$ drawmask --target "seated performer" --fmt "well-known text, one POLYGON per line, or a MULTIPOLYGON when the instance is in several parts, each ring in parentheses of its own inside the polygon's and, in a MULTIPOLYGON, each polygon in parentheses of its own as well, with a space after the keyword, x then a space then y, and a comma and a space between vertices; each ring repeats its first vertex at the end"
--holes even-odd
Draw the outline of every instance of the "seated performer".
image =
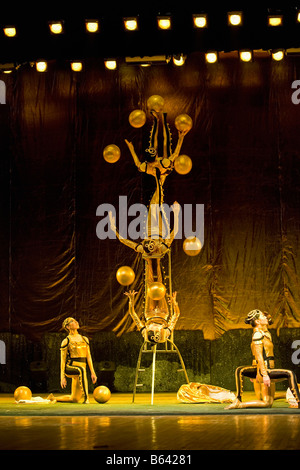
POLYGON ((245 319, 245 323, 249 324, 253 327, 253 331, 251 347, 252 353, 254 357, 254 366, 246 366, 238 367, 235 374, 236 380, 237 396, 233 403, 227 407, 227 409, 246 408, 263 408, 272 407, 275 393, 275 383, 287 379, 289 382, 289 387, 296 401, 298 409, 300 406, 300 395, 297 383, 297 379, 294 372, 286 369, 275 369, 274 361, 272 337, 267 327, 271 321, 270 317, 258 310, 252 310, 245 319), (243 377, 248 377, 255 380, 260 386, 261 399, 259 399, 259 392, 255 386, 257 400, 246 402, 242 402, 242 381, 243 377))
POLYGON ((49 395, 48 399, 57 401, 58 402, 69 402, 78 403, 82 398, 84 403, 89 403, 88 391, 87 366, 88 365, 90 369, 92 382, 96 384, 97 378, 93 366, 88 339, 78 333, 79 325, 77 321, 71 317, 69 317, 64 320, 62 327, 70 334, 61 342, 61 387, 65 388, 67 384, 66 376, 67 377, 72 379, 71 395, 67 395, 58 397, 54 397, 53 394, 49 395))
POLYGON ((163 343, 169 338, 174 329, 180 313, 179 307, 176 298, 177 293, 175 291, 172 296, 169 296, 169 303, 173 305, 173 314, 169 319, 169 314, 167 310, 163 310, 157 306, 151 310, 145 311, 145 320, 141 320, 135 311, 134 306, 134 296, 138 293, 134 291, 125 292, 129 299, 129 312, 139 331, 141 331, 144 340, 152 344, 163 343))

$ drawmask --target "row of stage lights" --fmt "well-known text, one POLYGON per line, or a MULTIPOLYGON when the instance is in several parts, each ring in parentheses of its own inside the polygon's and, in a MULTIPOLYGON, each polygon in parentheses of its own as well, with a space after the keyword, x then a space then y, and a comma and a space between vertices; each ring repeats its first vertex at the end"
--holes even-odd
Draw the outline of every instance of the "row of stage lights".
MULTIPOLYGON (((239 11, 227 12, 227 17, 228 25, 235 27, 243 25, 243 12, 239 11)), ((207 28, 209 24, 208 15, 204 13, 193 15, 193 26, 196 28, 207 28)), ((130 31, 137 31, 139 28, 139 19, 137 15, 136 17, 127 17, 123 18, 123 22, 125 30, 130 31)), ((273 27, 283 26, 284 22, 284 18, 282 14, 271 14, 267 16, 267 22, 268 26, 273 27)), ((172 16, 157 16, 157 25, 160 30, 170 30, 172 27, 172 16)), ((64 33, 64 21, 51 21, 48 23, 51 34, 58 35, 64 33)), ((85 21, 85 28, 88 33, 96 33, 100 31, 100 22, 96 19, 85 21)), ((8 37, 13 37, 17 35, 17 28, 12 25, 8 25, 3 28, 4 34, 8 37)), ((298 10, 295 16, 295 20, 300 24, 300 10, 298 10)))
MULTIPOLYGON (((244 50, 238 52, 239 57, 242 62, 252 62, 255 51, 248 50, 244 50)), ((213 64, 218 62, 219 58, 219 53, 214 51, 209 52, 205 53, 205 61, 209 64, 213 64)), ((48 61, 38 61, 36 62, 31 62, 30 65, 35 67, 36 71, 41 72, 46 72, 48 69, 48 61)), ((271 56, 274 61, 278 62, 284 59, 286 52, 285 50, 278 50, 270 52, 271 56)), ((84 65, 82 61, 70 61, 70 67, 73 72, 79 72, 83 71, 84 65)), ((187 56, 181 55, 172 57, 173 64, 176 66, 180 66, 184 65, 187 56)), ((110 60, 105 60, 104 63, 105 67, 109 70, 116 70, 118 66, 117 60, 112 59, 110 60)), ((1 72, 7 74, 11 73, 15 68, 7 68, 3 67, 1 72)), ((146 67, 151 65, 150 62, 139 63, 140 67, 146 67)), ((165 58, 165 63, 167 63, 172 59, 170 58, 165 58)))
MULTIPOLYGON (((180 66, 184 65, 187 56, 181 55, 177 55, 169 58, 164 56, 164 62, 167 64, 172 59, 174 66, 180 66)), ((237 51, 239 58, 243 62, 252 62, 255 51, 247 50, 240 50, 242 51, 237 51)), ((217 63, 219 59, 219 53, 215 51, 210 51, 205 54, 205 59, 206 63, 211 64, 217 63)), ((36 71, 41 72, 46 72, 48 69, 48 61, 38 61, 36 62, 31 62, 30 65, 35 67, 36 71)), ((270 52, 271 57, 274 61, 278 62, 284 59, 286 51, 282 49, 278 49, 270 52)), ((82 61, 70 61, 70 67, 73 72, 79 72, 83 71, 84 65, 82 61)), ((117 60, 113 59, 105 60, 104 63, 105 67, 109 70, 116 70, 118 66, 117 60)), ((139 65, 142 67, 146 67, 151 65, 151 57, 149 57, 149 62, 141 62, 139 65)), ((7 74, 12 72, 15 68, 4 68, 0 72, 7 74)), ((269 53, 266 51, 262 51, 266 54, 269 53)))
MULTIPOLYGON (((233 26, 241 26, 243 23, 243 12, 238 11, 227 12, 227 17, 228 25, 233 26)), ((139 16, 127 17, 123 18, 123 22, 125 30, 130 31, 137 31, 139 28, 139 16)), ((193 15, 193 24, 195 28, 206 28, 209 26, 208 15, 204 13, 193 15)), ((172 16, 157 16, 157 25, 159 29, 166 30, 172 29, 172 16)), ((271 14, 267 16, 267 24, 271 27, 282 26, 284 23, 284 18, 282 14, 271 14)), ((51 34, 63 34, 64 30, 64 21, 51 21, 48 23, 51 34)), ((100 24, 99 20, 94 19, 92 20, 85 20, 85 28, 88 33, 98 33, 100 30, 100 24)), ((3 28, 4 34, 9 37, 13 37, 17 35, 17 28, 12 25, 8 25, 3 28)), ((300 9, 296 13, 295 18, 296 22, 300 23, 300 9)))
MULTIPOLYGON (((227 12, 227 17, 228 25, 235 27, 243 25, 243 12, 239 11, 227 12)), ((209 24, 207 13, 193 14, 193 24, 194 28, 207 28, 209 24)), ((122 19, 126 31, 137 31, 139 27, 138 17, 127 17, 122 19)), ((64 21, 50 21, 48 24, 51 35, 59 35, 64 33, 64 21)), ((172 27, 172 20, 171 16, 157 16, 157 27, 162 30, 170 30, 172 27)), ((100 24, 99 20, 94 19, 85 21, 85 28, 87 33, 94 34, 100 31, 100 24)), ((278 27, 283 25, 283 15, 278 14, 274 15, 268 15, 267 20, 268 27, 278 27)), ((253 50, 242 50, 238 52, 240 60, 244 62, 251 62, 253 59, 253 50)), ((9 38, 17 37, 18 33, 17 28, 12 25, 8 25, 3 28, 4 35, 9 38)), ((218 62, 219 53, 215 51, 208 51, 205 55, 206 62, 211 64, 218 62)), ((271 52, 272 59, 276 61, 282 60, 285 56, 285 52, 282 48, 271 52)), ((83 70, 83 61, 74 61, 70 63, 71 69, 75 72, 79 72, 83 70)), ((173 56, 173 65, 180 66, 184 65, 186 56, 182 55, 173 56)), ((36 70, 40 72, 45 72, 48 66, 46 60, 35 62, 36 70)), ((104 60, 105 67, 110 70, 115 70, 117 67, 117 61, 113 59, 104 60)), ((296 21, 300 24, 300 10, 296 12, 296 21)), ((149 66, 149 62, 141 63, 140 66, 149 66)), ((8 74, 11 70, 1 70, 8 74)), ((167 63, 170 59, 166 59, 167 63)))

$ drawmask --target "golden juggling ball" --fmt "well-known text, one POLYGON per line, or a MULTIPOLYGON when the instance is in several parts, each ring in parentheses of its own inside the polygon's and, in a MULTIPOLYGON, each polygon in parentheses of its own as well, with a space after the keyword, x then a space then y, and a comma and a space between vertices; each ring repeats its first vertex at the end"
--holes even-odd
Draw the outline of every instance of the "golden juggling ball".
POLYGON ((135 278, 135 274, 131 267, 127 266, 121 266, 117 271, 116 276, 117 280, 121 285, 126 286, 127 286, 133 283, 135 278))
POLYGON ((121 153, 120 149, 117 145, 113 144, 110 144, 105 147, 103 151, 103 156, 106 162, 107 161, 109 163, 114 163, 118 161, 120 157, 121 153))

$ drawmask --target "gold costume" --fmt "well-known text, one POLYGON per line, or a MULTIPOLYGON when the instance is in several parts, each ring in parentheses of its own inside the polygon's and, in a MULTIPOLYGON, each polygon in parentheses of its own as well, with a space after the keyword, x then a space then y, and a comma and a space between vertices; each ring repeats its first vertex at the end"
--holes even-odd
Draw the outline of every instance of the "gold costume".
POLYGON ((174 329, 180 314, 179 306, 174 296, 176 293, 173 294, 172 302, 173 306, 173 312, 170 316, 168 310, 163 310, 156 306, 153 310, 145 312, 145 319, 142 321, 135 311, 134 306, 134 293, 129 292, 127 294, 129 298, 129 312, 138 329, 142 333, 144 340, 153 344, 158 343, 164 343, 169 337, 174 329))
POLYGON ((62 389, 66 387, 66 377, 72 378, 71 395, 66 395, 58 397, 55 397, 51 394, 49 398, 58 402, 71 402, 78 403, 82 398, 84 403, 88 403, 89 396, 88 391, 87 366, 88 364, 90 370, 93 383, 95 383, 97 379, 94 369, 90 350, 89 341, 87 337, 78 334, 77 329, 79 325, 77 321, 71 317, 69 317, 63 322, 63 326, 67 331, 72 332, 67 328, 71 323, 75 324, 75 330, 62 341, 60 350, 61 354, 60 371, 62 389))
POLYGON ((88 357, 90 356, 89 344, 87 337, 82 336, 75 341, 69 336, 67 337, 65 342, 62 343, 61 350, 61 379, 65 376, 72 379, 72 387, 71 396, 60 397, 59 401, 65 401, 78 402, 83 397, 85 403, 88 399, 88 383, 86 369, 88 357))
POLYGON ((182 385, 178 391, 177 396, 178 400, 184 403, 232 403, 235 399, 235 395, 228 390, 221 387, 191 382, 192 383, 182 385))

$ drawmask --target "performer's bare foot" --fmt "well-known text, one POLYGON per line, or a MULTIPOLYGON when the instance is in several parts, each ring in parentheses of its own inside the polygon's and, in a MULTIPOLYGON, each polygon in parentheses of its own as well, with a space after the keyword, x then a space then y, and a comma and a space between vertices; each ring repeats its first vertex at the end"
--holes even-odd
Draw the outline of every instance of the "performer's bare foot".
POLYGON ((226 410, 231 409, 237 409, 242 407, 241 404, 240 400, 237 397, 230 405, 225 408, 226 410))
POLYGON ((47 397, 48 398, 46 399, 51 401, 51 403, 56 403, 56 400, 53 394, 52 393, 47 397))

